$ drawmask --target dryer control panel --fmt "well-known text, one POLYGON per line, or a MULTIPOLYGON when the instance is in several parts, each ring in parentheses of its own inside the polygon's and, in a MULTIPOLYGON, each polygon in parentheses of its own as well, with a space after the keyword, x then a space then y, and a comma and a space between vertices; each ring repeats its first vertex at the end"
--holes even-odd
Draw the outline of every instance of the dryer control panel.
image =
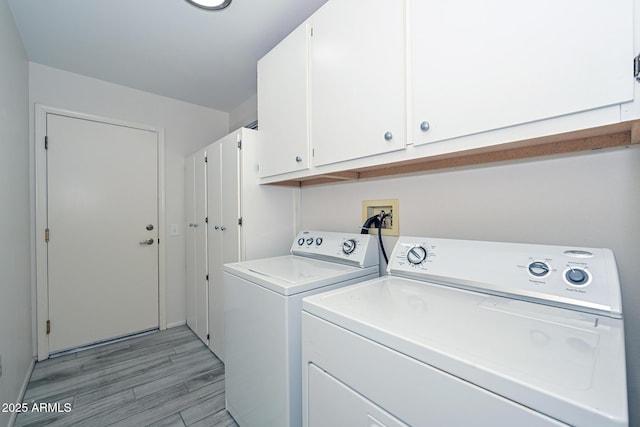
POLYGON ((378 243, 374 236, 365 234, 357 234, 333 232, 303 230, 298 234, 291 247, 291 254, 310 257, 323 260, 351 265, 363 268, 379 265, 378 243))
POLYGON ((390 274, 498 295, 527 300, 620 318, 622 314, 620 286, 615 258, 611 250, 603 248, 587 248, 529 244, 459 240, 422 237, 401 237, 394 248, 388 268, 390 274))

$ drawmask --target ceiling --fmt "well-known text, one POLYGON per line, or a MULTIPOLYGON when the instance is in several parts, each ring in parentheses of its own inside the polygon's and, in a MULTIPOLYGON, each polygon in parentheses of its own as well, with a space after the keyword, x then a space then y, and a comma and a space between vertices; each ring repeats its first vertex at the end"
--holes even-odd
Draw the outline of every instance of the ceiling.
POLYGON ((30 61, 137 89, 228 112, 256 94, 256 61, 328 0, 233 0, 230 6, 222 11, 208 11, 197 8, 183 0, 8 0, 30 61))

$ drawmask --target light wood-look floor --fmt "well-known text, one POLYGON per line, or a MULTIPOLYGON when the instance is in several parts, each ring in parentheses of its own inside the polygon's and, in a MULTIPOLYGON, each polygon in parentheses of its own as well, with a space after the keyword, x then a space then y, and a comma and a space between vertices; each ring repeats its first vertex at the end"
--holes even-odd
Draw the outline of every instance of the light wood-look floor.
POLYGON ((36 364, 24 398, 24 403, 61 403, 60 408, 64 411, 64 403, 71 403, 70 412, 29 412, 19 414, 15 426, 59 426, 82 425, 95 427, 112 425, 125 426, 238 426, 225 409, 224 376, 224 365, 187 327, 183 326, 122 341, 43 361, 36 364))

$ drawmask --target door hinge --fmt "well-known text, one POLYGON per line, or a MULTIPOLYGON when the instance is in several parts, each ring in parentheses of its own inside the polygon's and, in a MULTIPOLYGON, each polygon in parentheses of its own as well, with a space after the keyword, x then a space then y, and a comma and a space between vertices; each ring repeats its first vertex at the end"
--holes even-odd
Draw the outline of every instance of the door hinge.
POLYGON ((640 54, 638 54, 634 59, 634 77, 636 80, 636 81, 640 82, 640 54))
POLYGON ((208 217, 205 217, 205 223, 208 223, 208 217))
POLYGON ((208 161, 208 159, 205 155, 204 160, 204 162, 207 163, 208 161))
POLYGON ((46 333, 47 335, 50 334, 51 330, 51 324, 50 320, 47 320, 46 323, 46 333))
POLYGON ((241 216, 238 220, 238 225, 241 226, 243 225, 243 219, 241 216))
POLYGON ((209 276, 207 273, 206 278, 207 282, 209 280, 209 276))
POLYGON ((242 149, 242 141, 240 138, 237 142, 238 149, 242 149))
POLYGON ((49 149, 48 148, 48 136, 45 136, 45 142, 44 147, 45 145, 45 150, 49 149))
POLYGON ((46 228, 45 231, 45 242, 49 243, 49 239, 50 233, 48 228, 46 228))
POLYGON ((207 340, 211 339, 210 338, 210 334, 207 334, 207 340))

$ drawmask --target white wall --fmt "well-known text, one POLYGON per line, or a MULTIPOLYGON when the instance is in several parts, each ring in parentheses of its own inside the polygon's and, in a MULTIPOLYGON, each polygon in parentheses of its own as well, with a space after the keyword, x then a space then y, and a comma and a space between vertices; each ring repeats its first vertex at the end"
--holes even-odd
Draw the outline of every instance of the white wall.
POLYGON ((257 95, 254 95, 234 108, 229 114, 229 129, 232 130, 247 126, 257 120, 257 95))
MULTIPOLYGON (((399 198, 400 234, 453 238, 570 245, 611 248, 616 256, 622 285, 626 340, 629 402, 632 425, 640 425, 640 312, 640 226, 640 146, 609 151, 597 151, 565 157, 438 171, 426 174, 302 188, 301 212, 303 228, 358 232, 361 224, 361 201, 367 199, 399 198)), ((396 239, 385 237, 385 245, 389 254, 396 239)))
MULTIPOLYGON (((2 359, 2 374, 0 378, 0 403, 16 402, 32 360, 31 321, 31 277, 29 181, 28 94, 28 61, 6 0, 0 0, 0 199, 0 283, 0 355, 2 359)), ((0 425, 7 425, 11 414, 0 412, 0 425)))
POLYGON ((169 326, 186 320, 185 260, 185 240, 184 157, 227 134, 228 130, 228 114, 223 112, 137 90, 30 62, 29 73, 29 99, 31 136, 34 128, 33 111, 36 103, 73 111, 149 125, 165 129, 165 142, 166 222, 168 227, 172 224, 178 224, 180 235, 168 236, 166 249, 167 295, 167 322, 169 326))

